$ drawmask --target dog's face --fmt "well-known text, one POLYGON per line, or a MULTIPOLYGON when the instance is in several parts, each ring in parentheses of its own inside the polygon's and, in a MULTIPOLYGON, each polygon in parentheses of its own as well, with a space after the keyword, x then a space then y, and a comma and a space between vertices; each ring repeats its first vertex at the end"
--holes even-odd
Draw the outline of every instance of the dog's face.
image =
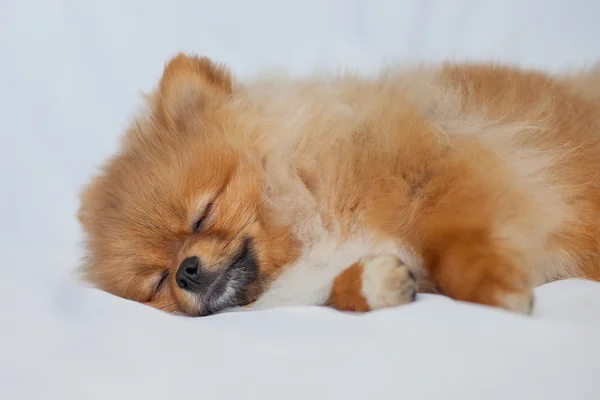
POLYGON ((158 88, 151 97, 148 115, 134 123, 124 138, 123 147, 83 192, 79 217, 86 234, 86 259, 83 269, 86 278, 99 287, 114 294, 172 312, 179 312, 191 315, 207 315, 228 308, 247 304, 259 297, 283 265, 297 257, 298 247, 287 228, 278 224, 265 203, 261 161, 245 128, 248 121, 255 117, 249 109, 247 116, 232 112, 228 104, 235 100, 235 91, 227 71, 206 59, 179 55, 166 66, 158 88))

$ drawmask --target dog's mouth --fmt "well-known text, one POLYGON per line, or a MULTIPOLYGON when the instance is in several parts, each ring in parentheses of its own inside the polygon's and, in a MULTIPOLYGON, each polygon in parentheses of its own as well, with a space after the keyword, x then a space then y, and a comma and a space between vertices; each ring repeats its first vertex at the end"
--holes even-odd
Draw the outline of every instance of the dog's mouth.
POLYGON ((199 301, 202 305, 199 316, 206 316, 225 311, 230 308, 244 306, 248 304, 253 300, 248 290, 251 284, 257 280, 259 273, 259 267, 257 259, 250 240, 245 240, 243 245, 227 268, 220 272, 215 277, 204 293, 198 293, 199 301))

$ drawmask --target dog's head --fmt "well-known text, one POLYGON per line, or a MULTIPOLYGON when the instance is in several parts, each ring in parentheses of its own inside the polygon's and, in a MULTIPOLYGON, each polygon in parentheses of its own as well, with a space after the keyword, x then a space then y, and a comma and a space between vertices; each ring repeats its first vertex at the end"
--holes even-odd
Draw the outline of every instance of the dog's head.
POLYGON ((251 303, 259 296, 282 266, 298 255, 297 244, 286 227, 274 220, 263 200, 264 173, 259 152, 255 146, 256 112, 251 108, 230 107, 236 100, 236 88, 227 70, 205 58, 178 55, 167 64, 157 89, 149 98, 148 113, 136 119, 125 136, 119 153, 109 161, 82 193, 79 218, 86 234, 86 258, 82 270, 86 279, 108 292, 172 312, 180 312, 191 315, 207 315, 227 308, 251 303))

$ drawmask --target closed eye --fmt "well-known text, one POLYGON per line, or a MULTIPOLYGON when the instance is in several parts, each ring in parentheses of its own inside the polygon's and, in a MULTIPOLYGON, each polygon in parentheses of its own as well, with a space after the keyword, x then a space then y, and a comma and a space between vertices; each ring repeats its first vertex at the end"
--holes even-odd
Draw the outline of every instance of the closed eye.
POLYGON ((168 276, 169 276, 168 270, 167 270, 162 273, 162 274, 159 281, 156 286, 155 293, 158 293, 163 287, 166 284, 168 276))
POLYGON ((194 224, 193 229, 192 227, 193 233, 197 233, 201 232, 204 227, 205 223, 210 215, 211 211, 213 207, 213 203, 209 203, 205 208, 202 214, 194 224))

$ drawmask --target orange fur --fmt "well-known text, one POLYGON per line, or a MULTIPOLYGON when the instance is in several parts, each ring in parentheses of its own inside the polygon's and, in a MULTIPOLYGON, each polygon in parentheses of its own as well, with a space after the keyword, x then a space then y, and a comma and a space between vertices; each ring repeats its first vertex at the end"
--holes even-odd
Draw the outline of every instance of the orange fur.
POLYGON ((361 292, 362 288, 362 282, 363 266, 358 262, 353 264, 347 269, 342 272, 335 280, 327 304, 339 310, 361 312, 365 312, 370 310, 368 303, 361 292))
MULTIPOLYGON (((556 279, 579 276, 600 281, 600 179, 600 72, 596 69, 562 77, 505 66, 456 64, 409 69, 391 68, 373 79, 351 76, 292 79, 272 77, 248 83, 234 82, 226 69, 206 59, 179 55, 169 62, 156 91, 151 95, 146 115, 138 116, 125 136, 122 149, 84 191, 79 217, 87 234, 86 278, 107 291, 169 311, 198 315, 206 313, 206 305, 177 286, 175 275, 184 258, 199 256, 206 271, 217 273, 226 269, 244 241, 250 239, 257 258, 258 276, 243 292, 245 298, 230 306, 253 304, 280 294, 285 276, 294 277, 294 269, 312 271, 330 268, 335 274, 317 283, 301 273, 289 283, 324 287, 329 293, 313 297, 315 302, 329 301, 337 309, 370 310, 358 285, 358 257, 394 253, 410 268, 422 288, 431 288, 457 299, 528 313, 533 286, 556 279), (191 230, 210 202, 213 206, 201 232, 191 230), (334 265, 338 255, 352 257, 345 272, 334 265), (163 273, 169 273, 168 284, 156 287, 163 273)), ((398 290, 399 285, 381 285, 382 290, 398 290)), ((395 274, 380 274, 383 279, 401 279, 395 274)))

